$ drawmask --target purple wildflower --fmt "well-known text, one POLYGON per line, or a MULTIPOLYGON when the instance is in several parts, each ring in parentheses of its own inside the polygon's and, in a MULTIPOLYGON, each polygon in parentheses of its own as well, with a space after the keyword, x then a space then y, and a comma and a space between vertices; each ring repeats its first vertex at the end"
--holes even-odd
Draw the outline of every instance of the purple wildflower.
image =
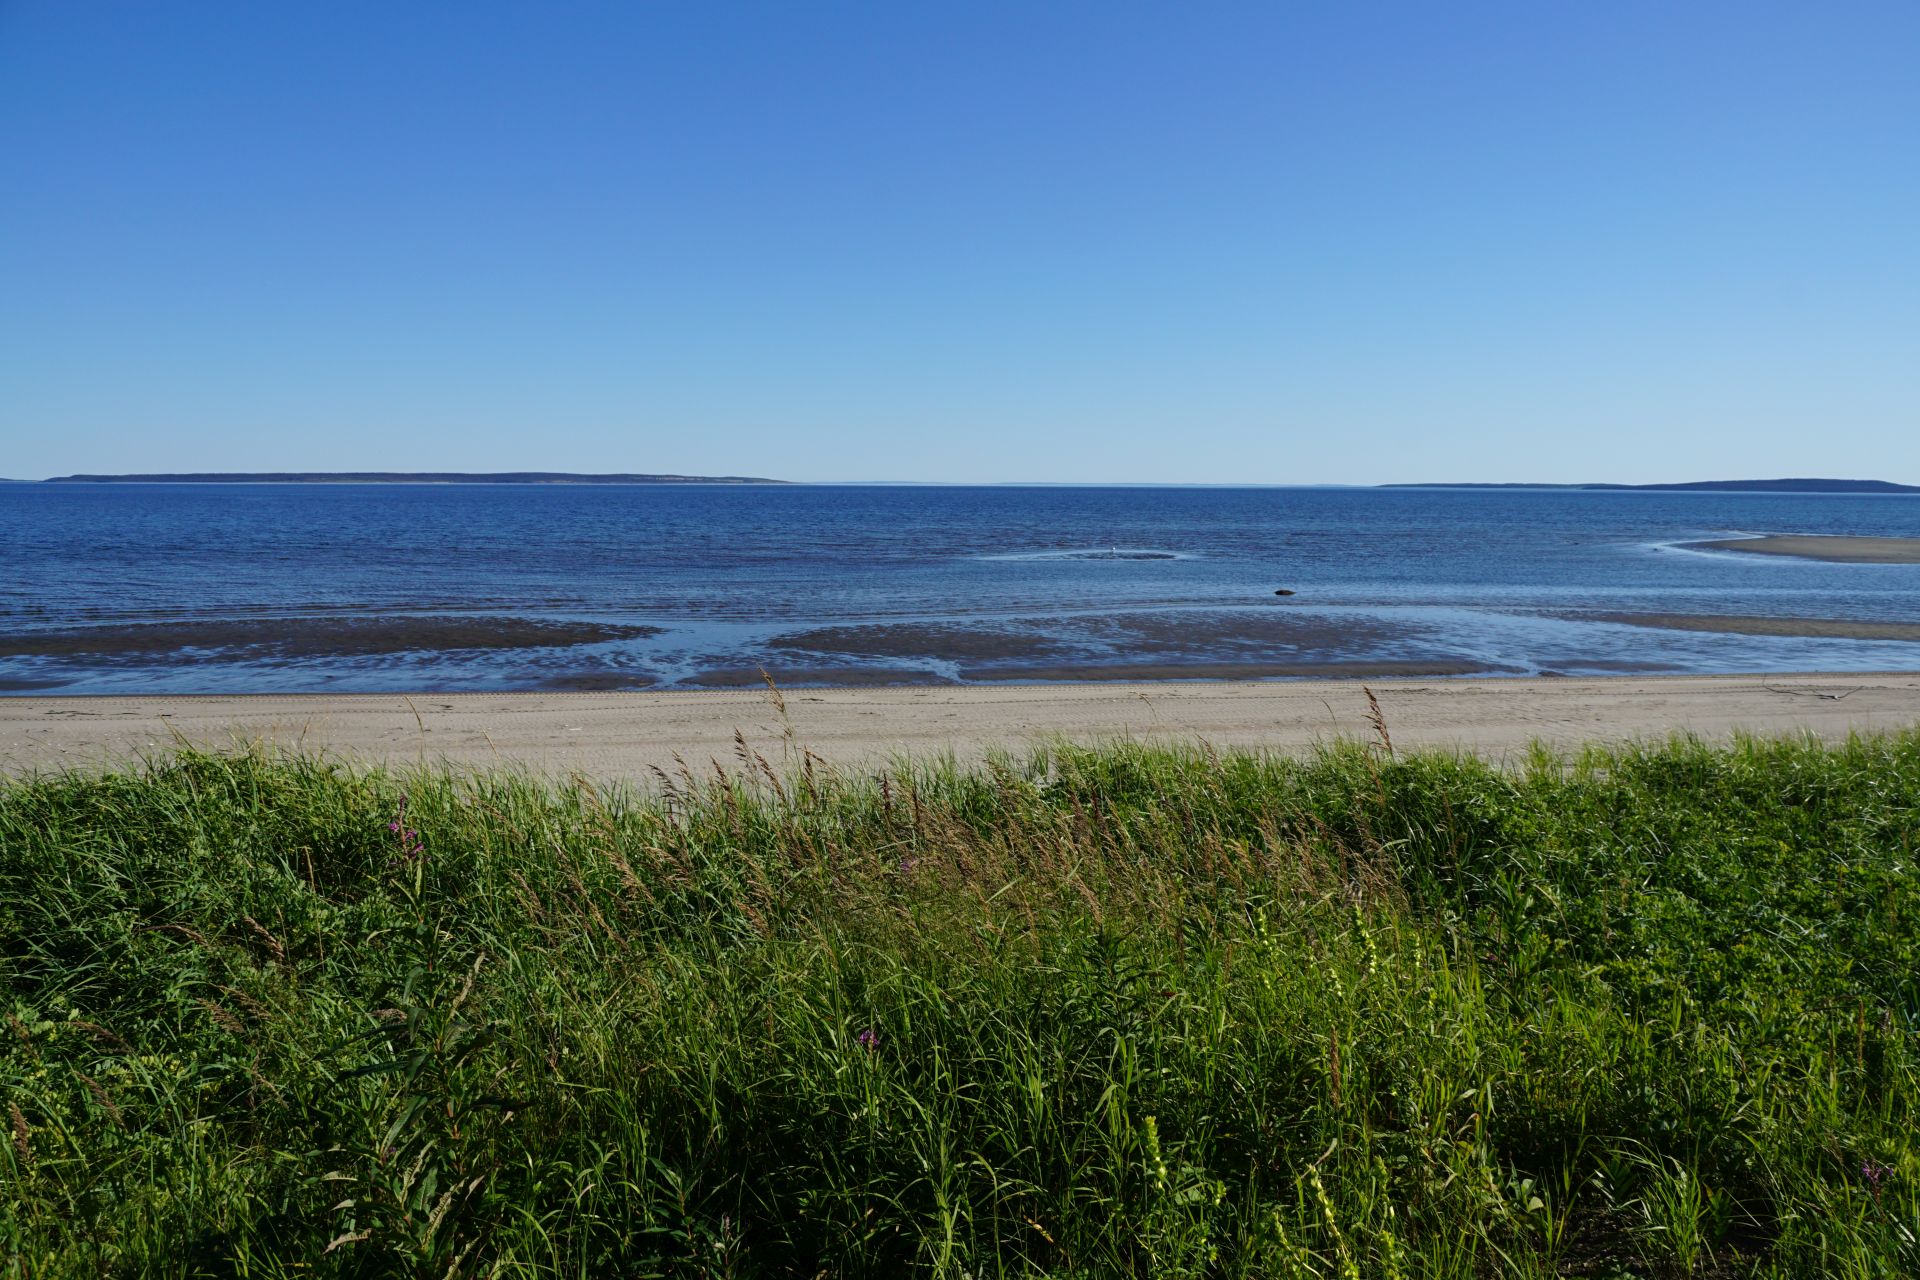
POLYGON ((863 1048, 869 1052, 877 1050, 879 1038, 875 1030, 869 1028, 861 1031, 856 1037, 856 1042, 863 1048))
POLYGON ((425 858, 424 844, 417 830, 405 826, 404 822, 407 799, 404 793, 400 798, 398 810, 393 820, 388 823, 388 830, 396 836, 396 849, 393 864, 397 867, 417 863, 425 858))
POLYGON ((1866 1159, 1861 1162, 1861 1173, 1868 1183, 1876 1199, 1880 1197, 1882 1180, 1892 1171, 1891 1167, 1871 1159, 1866 1159))

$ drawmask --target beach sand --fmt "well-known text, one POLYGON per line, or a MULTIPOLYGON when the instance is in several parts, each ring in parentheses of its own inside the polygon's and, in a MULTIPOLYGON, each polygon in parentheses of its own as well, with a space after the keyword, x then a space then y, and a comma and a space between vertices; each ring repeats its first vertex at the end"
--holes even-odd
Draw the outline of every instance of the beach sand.
MULTIPOLYGON (((182 741, 221 748, 256 742, 387 763, 439 762, 644 781, 649 767, 674 768, 676 753, 697 769, 735 760, 735 731, 777 764, 789 739, 837 765, 870 768, 903 753, 977 759, 992 747, 1014 748, 1060 736, 1087 743, 1119 738, 1205 740, 1217 746, 1299 751, 1333 738, 1369 736, 1363 684, 1356 680, 786 690, 784 722, 767 690, 386 695, 66 697, 0 697, 0 770, 15 772, 108 765, 182 741)), ((1875 674, 1384 680, 1373 683, 1396 747, 1458 748, 1497 758, 1517 756, 1534 740, 1554 747, 1655 738, 1682 731, 1717 740, 1739 730, 1768 734, 1807 732, 1828 739, 1920 725, 1920 672, 1875 674)))
POLYGON ((1781 556, 1841 563, 1920 564, 1920 538, 1910 538, 1822 535, 1770 535, 1759 537, 1703 541, 1681 544, 1689 549, 1728 551, 1759 555, 1781 556))

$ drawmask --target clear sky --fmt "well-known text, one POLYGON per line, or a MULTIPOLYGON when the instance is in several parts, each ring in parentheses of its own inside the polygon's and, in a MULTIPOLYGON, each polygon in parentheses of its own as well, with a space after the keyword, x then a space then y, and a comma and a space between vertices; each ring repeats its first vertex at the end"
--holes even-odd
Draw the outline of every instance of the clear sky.
POLYGON ((263 3, 0 0, 0 475, 196 469, 557 469, 754 473, 790 478, 1315 483, 1437 479, 1622 481, 1808 475, 1920 479, 1920 3, 1879 3, 1165 4, 263 3))

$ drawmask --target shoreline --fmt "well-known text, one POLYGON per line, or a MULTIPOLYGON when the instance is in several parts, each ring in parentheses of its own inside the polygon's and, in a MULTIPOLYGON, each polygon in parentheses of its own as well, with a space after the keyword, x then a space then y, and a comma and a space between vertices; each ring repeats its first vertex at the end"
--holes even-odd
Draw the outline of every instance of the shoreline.
MULTIPOLYGON (((859 621, 791 626, 745 640, 700 646, 697 626, 523 614, 368 614, 114 622, 0 633, 0 696, 141 696, 173 686, 185 695, 213 684, 237 695, 298 696, 433 692, 438 680, 478 671, 489 679, 463 687, 478 694, 762 688, 768 675, 783 688, 981 687, 1043 684, 1445 678, 1714 673, 1687 661, 1689 654, 1624 643, 1612 628, 1754 637, 1920 643, 1920 620, 1593 609, 1486 611, 1493 638, 1461 636, 1466 624, 1399 609, 1263 602, 1227 607, 1092 612, 1068 617, 859 621), (1578 637, 1525 635, 1530 617, 1597 628, 1583 647, 1578 637), (222 672, 211 680, 194 676, 204 668, 222 672)), ((1889 652, 1868 659, 1748 652, 1745 668, 1898 669, 1905 656, 1889 652)))
POLYGON ((1460 750, 1494 758, 1523 753, 1535 742, 1557 749, 1693 734, 1717 741, 1735 733, 1808 733, 1828 740, 1920 726, 1920 671, 1867 673, 1811 672, 1758 675, 1649 675, 1038 685, 1018 684, 789 689, 777 701, 765 688, 510 693, 322 694, 23 695, 0 698, 0 772, 12 774, 119 764, 184 743, 215 748, 255 744, 316 752, 360 763, 436 763, 644 781, 652 769, 737 761, 736 732, 769 759, 798 761, 798 747, 837 767, 879 767, 900 756, 951 756, 963 762, 1057 738, 1087 743, 1120 738, 1207 742, 1218 747, 1300 752, 1339 738, 1371 738, 1366 689, 1377 697, 1396 747, 1460 750))

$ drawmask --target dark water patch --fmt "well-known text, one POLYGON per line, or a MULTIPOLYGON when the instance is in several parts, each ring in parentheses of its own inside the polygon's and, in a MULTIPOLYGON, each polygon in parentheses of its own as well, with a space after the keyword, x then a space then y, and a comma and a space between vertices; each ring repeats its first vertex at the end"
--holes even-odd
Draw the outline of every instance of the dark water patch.
POLYGON ((0 693, 17 693, 32 692, 59 688, 72 682, 64 678, 50 677, 43 678, 29 677, 0 676, 0 693))
POLYGON ((638 690, 652 687, 659 683, 657 678, 648 674, 626 671, 586 671, 545 677, 530 686, 536 690, 562 692, 608 692, 638 690))

